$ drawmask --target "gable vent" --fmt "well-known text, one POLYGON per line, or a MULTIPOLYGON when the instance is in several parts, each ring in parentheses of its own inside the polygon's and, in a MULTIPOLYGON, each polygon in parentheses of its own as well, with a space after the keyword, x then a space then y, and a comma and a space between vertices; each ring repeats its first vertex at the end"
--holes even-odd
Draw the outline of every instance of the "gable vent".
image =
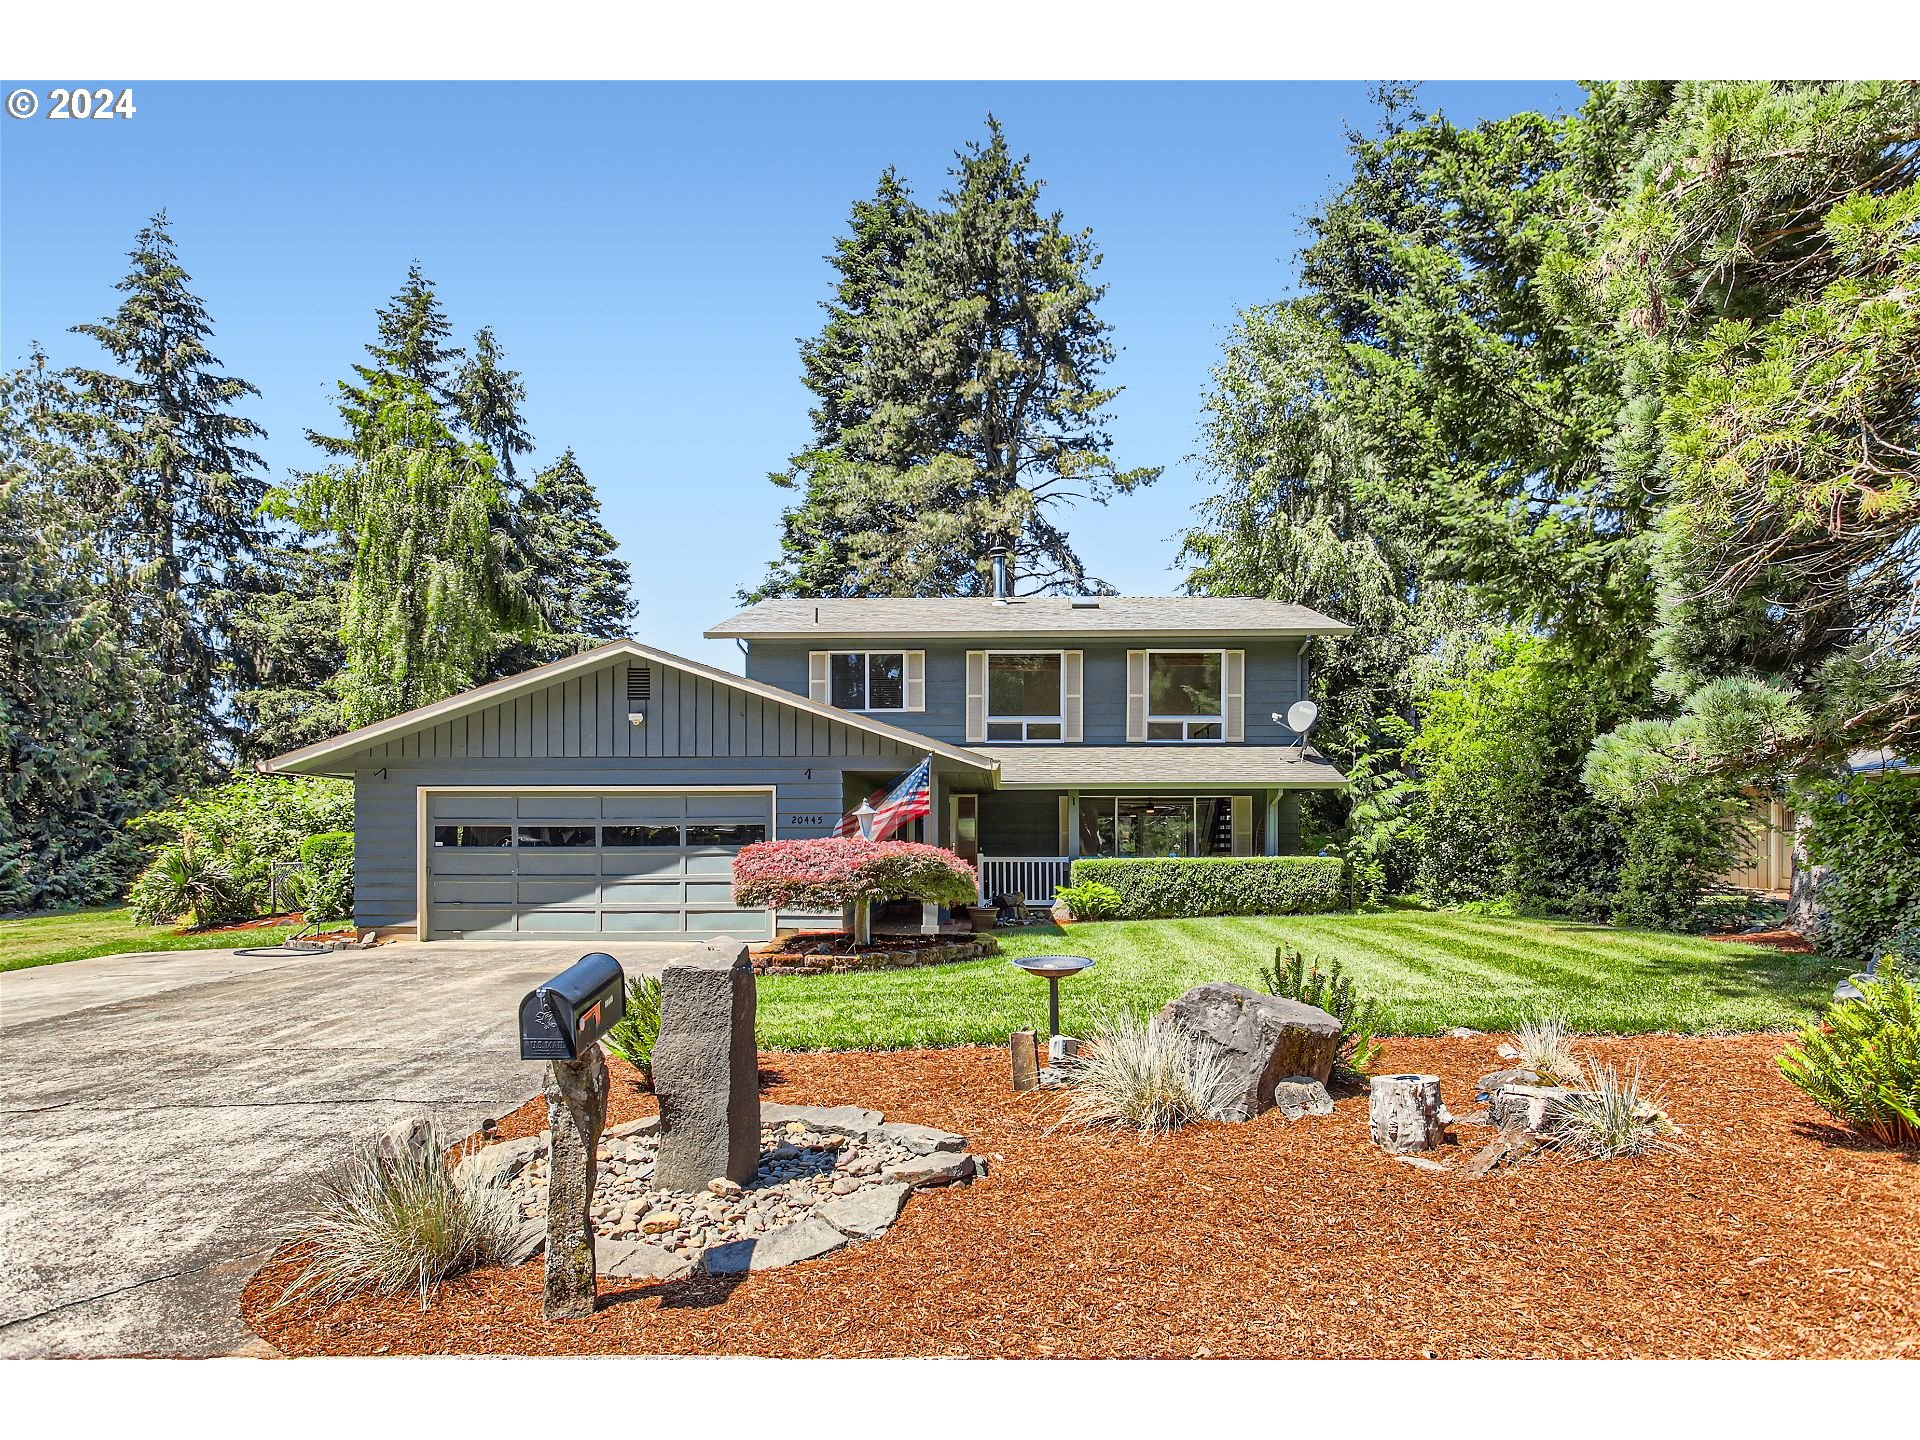
POLYGON ((627 673, 627 699, 630 711, 643 707, 650 702, 650 668, 642 666, 629 666, 627 673))

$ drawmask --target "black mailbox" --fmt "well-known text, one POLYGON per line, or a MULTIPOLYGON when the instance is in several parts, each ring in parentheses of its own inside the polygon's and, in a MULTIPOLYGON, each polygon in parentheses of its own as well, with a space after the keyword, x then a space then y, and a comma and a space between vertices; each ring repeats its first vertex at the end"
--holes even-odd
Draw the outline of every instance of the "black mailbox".
POLYGON ((624 1016, 626 1003, 625 977, 619 963, 606 953, 590 953, 525 996, 519 1010, 521 1058, 525 1060, 576 1060, 624 1016))

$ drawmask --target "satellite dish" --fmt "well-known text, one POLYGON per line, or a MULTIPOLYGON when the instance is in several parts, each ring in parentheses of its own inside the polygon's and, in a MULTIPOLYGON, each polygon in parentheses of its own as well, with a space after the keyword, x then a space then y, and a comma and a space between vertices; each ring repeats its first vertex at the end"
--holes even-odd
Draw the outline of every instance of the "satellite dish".
POLYGON ((1302 700, 1292 705, 1286 713, 1287 726, 1304 737, 1316 722, 1319 711, 1318 705, 1309 700, 1302 700))

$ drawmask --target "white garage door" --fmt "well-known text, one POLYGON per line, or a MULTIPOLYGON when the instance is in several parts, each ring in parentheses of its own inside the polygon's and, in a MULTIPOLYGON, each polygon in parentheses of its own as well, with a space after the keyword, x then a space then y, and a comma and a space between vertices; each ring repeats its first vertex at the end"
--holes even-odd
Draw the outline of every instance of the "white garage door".
POLYGON ((427 799, 427 922, 430 938, 476 938, 673 940, 725 934, 746 939, 771 937, 771 914, 732 906, 732 860, 742 845, 766 839, 771 834, 771 797, 765 792, 698 791, 645 793, 612 791, 595 793, 430 794, 427 799))

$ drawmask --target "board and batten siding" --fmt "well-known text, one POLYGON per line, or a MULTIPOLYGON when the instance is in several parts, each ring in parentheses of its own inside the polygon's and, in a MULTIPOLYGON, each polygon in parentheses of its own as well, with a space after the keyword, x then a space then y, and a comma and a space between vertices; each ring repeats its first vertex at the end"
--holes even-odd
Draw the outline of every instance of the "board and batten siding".
MULTIPOLYGON (((1252 745, 1293 745, 1298 737, 1269 718, 1306 696, 1307 670, 1300 640, 1236 640, 1229 638, 1214 642, 1193 642, 1189 648, 1244 650, 1244 743, 1252 745)), ((1034 641, 1024 647, 1034 650, 1076 649, 1082 654, 1082 743, 1092 745, 1127 744, 1127 651, 1141 648, 1180 649, 1186 641, 1047 641, 1034 641)), ((875 712, 877 716, 954 745, 967 744, 967 651, 980 649, 1019 650, 1022 642, 969 642, 925 642, 926 666, 926 708, 923 713, 875 712)), ((809 652, 817 648, 795 643, 754 641, 744 667, 749 678, 805 697, 809 692, 809 652)), ((878 640, 860 648, 876 650, 889 648, 878 640)))
POLYGON ((798 838, 827 834, 842 813, 843 777, 848 771, 888 773, 904 768, 921 753, 878 735, 660 665, 651 665, 644 724, 628 724, 627 660, 623 658, 540 690, 362 751, 341 766, 354 773, 356 802, 356 922, 363 927, 411 925, 418 918, 418 795, 421 787, 775 787, 775 837, 798 838))

